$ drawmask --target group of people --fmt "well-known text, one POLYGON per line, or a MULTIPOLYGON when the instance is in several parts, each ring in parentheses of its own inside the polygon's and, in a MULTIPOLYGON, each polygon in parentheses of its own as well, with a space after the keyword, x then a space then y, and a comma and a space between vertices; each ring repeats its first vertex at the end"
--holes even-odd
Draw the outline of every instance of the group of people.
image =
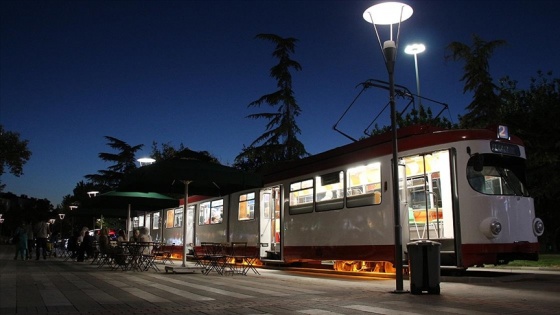
POLYGON ((41 256, 46 260, 48 250, 47 245, 49 236, 51 235, 50 227, 46 220, 42 220, 33 226, 31 222, 24 222, 19 226, 17 227, 13 237, 16 249, 14 260, 17 260, 19 254, 22 260, 28 260, 32 259, 32 250, 35 245, 36 251, 36 260, 39 260, 41 256))
MULTIPOLYGON (((77 261, 79 262, 84 261, 85 257, 93 257, 95 254, 94 242, 97 241, 97 247, 101 253, 114 254, 122 253, 122 246, 112 246, 109 234, 109 229, 105 228, 101 229, 97 239, 96 239, 88 233, 88 228, 85 226, 80 234, 80 239, 78 239, 79 246, 77 250, 77 261)), ((132 242, 151 242, 152 240, 147 227, 141 227, 140 229, 134 230, 133 235, 130 240, 132 242)), ((124 243, 129 241, 124 230, 119 230, 117 238, 117 245, 121 245, 124 243)))
MULTIPOLYGON (((13 241, 16 246, 14 261, 20 256, 21 260, 28 260, 32 259, 32 250, 35 246, 36 260, 41 258, 46 259, 50 250, 48 244, 49 237, 52 235, 50 227, 46 220, 42 220, 34 225, 30 222, 24 222, 17 227, 13 236, 13 241)), ((107 252, 112 253, 118 251, 120 247, 115 247, 111 246, 108 228, 103 228, 98 236, 91 236, 88 227, 84 227, 68 240, 67 250, 72 253, 72 258, 74 258, 79 262, 83 262, 86 257, 93 257, 95 254, 95 245, 96 240, 100 252, 107 252)), ((135 229, 130 240, 132 242, 152 242, 148 227, 140 227, 139 229, 135 229)), ((117 244, 121 244, 129 241, 124 230, 119 230, 117 238, 117 244)))

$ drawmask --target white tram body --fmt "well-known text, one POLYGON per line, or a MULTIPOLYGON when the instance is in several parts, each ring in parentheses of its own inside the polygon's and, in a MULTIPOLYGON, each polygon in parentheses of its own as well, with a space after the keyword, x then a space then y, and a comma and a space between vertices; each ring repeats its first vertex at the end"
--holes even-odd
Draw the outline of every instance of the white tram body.
MULTIPOLYGON (((394 239, 395 227, 392 185, 392 167, 391 134, 384 134, 359 141, 278 167, 264 174, 265 187, 235 193, 221 197, 210 198, 188 203, 195 216, 187 230, 196 248, 202 242, 246 242, 254 249, 262 262, 334 261, 336 269, 371 270, 380 261, 394 262, 395 252, 394 239)), ((533 201, 525 187, 525 152, 521 139, 491 130, 436 130, 423 125, 399 129, 398 136, 400 215, 404 255, 407 242, 426 239, 441 243, 441 265, 463 268, 484 264, 501 264, 517 259, 538 259, 538 238, 543 232, 543 222, 535 216, 533 201)))

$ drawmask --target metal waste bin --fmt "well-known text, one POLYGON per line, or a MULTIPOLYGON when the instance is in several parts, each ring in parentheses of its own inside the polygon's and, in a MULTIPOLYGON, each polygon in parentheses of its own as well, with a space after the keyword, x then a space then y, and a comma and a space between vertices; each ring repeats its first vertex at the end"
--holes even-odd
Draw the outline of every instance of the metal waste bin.
POLYGON ((427 240, 419 240, 421 241, 412 242, 407 244, 409 263, 409 271, 410 289, 412 294, 420 294, 427 291, 430 294, 440 294, 440 243, 427 240))

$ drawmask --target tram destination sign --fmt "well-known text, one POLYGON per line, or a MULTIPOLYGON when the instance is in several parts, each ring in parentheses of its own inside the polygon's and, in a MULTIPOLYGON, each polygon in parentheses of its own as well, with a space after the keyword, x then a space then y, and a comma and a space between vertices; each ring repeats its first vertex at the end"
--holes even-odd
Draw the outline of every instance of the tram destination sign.
POLYGON ((518 146, 513 144, 504 143, 495 141, 491 141, 490 143, 491 151, 493 152, 511 155, 518 156, 520 156, 520 150, 518 146))

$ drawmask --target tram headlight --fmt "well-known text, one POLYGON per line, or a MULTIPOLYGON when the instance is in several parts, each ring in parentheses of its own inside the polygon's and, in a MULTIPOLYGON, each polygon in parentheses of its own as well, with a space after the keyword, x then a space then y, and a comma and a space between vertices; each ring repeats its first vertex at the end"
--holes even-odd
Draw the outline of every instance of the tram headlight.
POLYGON ((502 230, 502 225, 500 221, 496 218, 492 217, 489 217, 482 221, 480 225, 480 230, 487 238, 492 239, 498 237, 502 230))
POLYGON ((535 236, 541 236, 544 232, 544 225, 543 221, 539 218, 535 218, 533 221, 533 231, 535 236))
POLYGON ((502 226, 500 222, 496 220, 497 221, 492 221, 492 223, 490 225, 490 230, 493 235, 497 236, 501 231, 502 230, 502 226))

